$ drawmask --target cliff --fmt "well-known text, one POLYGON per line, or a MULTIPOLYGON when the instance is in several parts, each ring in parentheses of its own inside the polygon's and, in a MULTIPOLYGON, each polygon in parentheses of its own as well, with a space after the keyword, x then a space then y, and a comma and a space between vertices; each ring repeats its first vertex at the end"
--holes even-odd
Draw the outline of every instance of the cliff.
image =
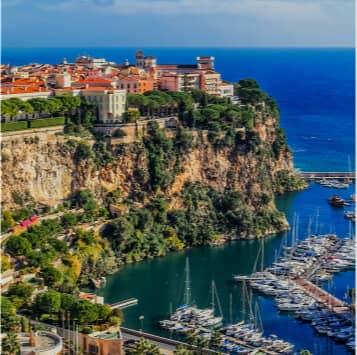
MULTIPOLYGON (((89 189, 98 200, 103 199, 108 192, 120 189, 122 196, 144 203, 160 189, 170 201, 170 209, 184 208, 184 202, 180 195, 186 185, 197 183, 221 192, 228 188, 241 193, 246 204, 254 211, 258 209, 264 194, 271 198, 262 207, 275 210, 273 195, 277 192, 281 193, 288 188, 281 186, 276 177, 283 172, 289 176, 293 171, 291 155, 285 145, 277 152, 273 152, 272 148, 277 139, 277 120, 270 116, 255 126, 252 132, 239 131, 235 142, 230 144, 213 144, 204 130, 191 133, 191 145, 183 150, 178 148, 180 143, 175 137, 166 141, 173 141, 171 156, 166 156, 167 164, 158 168, 162 173, 165 169, 171 172, 167 182, 155 187, 150 181, 152 162, 152 148, 144 141, 111 147, 111 160, 104 165, 101 155, 78 156, 78 140, 51 132, 29 133, 25 135, 4 136, 2 143, 2 200, 4 209, 17 209, 28 200, 50 205, 55 205, 69 198, 79 190, 89 189)), ((89 146, 93 145, 93 141, 88 141, 89 146)), ((158 147, 163 142, 157 142, 158 147)))

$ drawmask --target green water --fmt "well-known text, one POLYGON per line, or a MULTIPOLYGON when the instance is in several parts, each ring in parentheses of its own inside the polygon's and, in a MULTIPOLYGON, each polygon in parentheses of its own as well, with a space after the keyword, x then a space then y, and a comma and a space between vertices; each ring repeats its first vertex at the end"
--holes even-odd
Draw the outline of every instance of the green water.
MULTIPOLYGON (((210 291, 211 280, 215 280, 224 316, 226 322, 242 320, 242 294, 241 285, 232 281, 232 274, 248 274, 252 271, 260 245, 260 241, 237 241, 217 247, 203 247, 170 254, 164 257, 125 266, 122 270, 109 277, 106 287, 97 292, 105 297, 105 302, 110 303, 132 297, 139 299, 139 305, 124 310, 125 326, 138 329, 142 328, 138 317, 144 314, 143 327, 145 331, 167 336, 171 336, 157 326, 159 320, 165 319, 170 311, 170 303, 173 309, 183 303, 185 258, 188 257, 190 262, 190 275, 192 291, 192 298, 199 307, 206 307, 210 305, 211 296, 210 291), (231 294, 233 302, 232 313, 228 302, 231 294)), ((348 223, 343 217, 343 210, 331 208, 325 201, 334 192, 316 185, 312 185, 309 189, 302 192, 289 194, 278 199, 278 205, 280 209, 284 210, 291 221, 295 212, 299 214, 300 226, 300 239, 305 238, 309 217, 314 217, 312 229, 322 233, 332 231, 346 236, 349 230, 348 223)), ((265 334, 274 334, 295 344, 297 349, 308 348, 316 354, 343 354, 347 353, 344 346, 338 345, 326 337, 319 337, 310 325, 301 323, 290 316, 277 311, 271 298, 255 294, 253 303, 257 302, 260 308, 265 334)), ((283 235, 277 235, 265 239, 265 255, 264 266, 272 263, 282 244, 283 235)), ((344 294, 346 285, 352 286, 354 282, 354 271, 338 274, 338 281, 333 290, 338 295, 344 294)), ((347 198, 353 191, 354 185, 347 191, 343 191, 342 196, 347 198)), ((261 268, 259 260, 257 267, 261 268)))

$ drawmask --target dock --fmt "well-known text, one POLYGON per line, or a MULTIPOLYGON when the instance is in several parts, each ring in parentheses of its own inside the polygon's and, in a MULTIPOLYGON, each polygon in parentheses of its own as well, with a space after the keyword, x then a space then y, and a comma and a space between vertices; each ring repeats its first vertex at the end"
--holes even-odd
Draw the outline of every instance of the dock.
POLYGON ((109 306, 112 309, 124 309, 138 304, 138 299, 134 298, 131 298, 124 300, 116 302, 117 303, 109 304, 109 306))
POLYGON ((298 172, 298 175, 303 178, 307 180, 318 180, 322 179, 331 180, 342 180, 346 179, 355 180, 356 178, 356 173, 354 172, 298 172))
POLYGON ((344 313, 350 310, 349 306, 345 303, 321 288, 309 281, 305 279, 301 278, 296 278, 298 279, 293 280, 303 291, 322 305, 331 311, 335 313, 344 313))

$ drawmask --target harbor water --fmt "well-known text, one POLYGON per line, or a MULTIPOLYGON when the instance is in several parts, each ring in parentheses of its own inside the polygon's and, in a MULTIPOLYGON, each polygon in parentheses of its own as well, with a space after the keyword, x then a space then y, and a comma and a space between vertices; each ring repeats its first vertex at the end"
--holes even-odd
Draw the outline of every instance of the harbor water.
MULTIPOLYGON (((208 307, 211 303, 210 287, 212 279, 216 283, 225 322, 242 320, 244 306, 242 302, 242 291, 241 284, 232 281, 232 274, 251 274, 260 245, 259 241, 237 241, 217 247, 208 247, 194 248, 183 252, 173 253, 164 257, 125 266, 122 270, 108 277, 107 286, 98 292, 105 297, 105 301, 109 303, 132 297, 138 298, 140 304, 124 310, 125 326, 140 329, 142 324, 144 331, 167 336, 171 334, 159 328, 158 322, 166 318, 170 311, 170 307, 174 308, 183 303, 184 289, 184 277, 185 259, 189 256, 192 298, 198 307, 208 307), (232 307, 230 307, 230 294, 232 294, 232 307), (143 315, 144 321, 138 320, 143 315)), ((327 204, 328 197, 337 191, 312 183, 305 191, 286 194, 276 199, 279 208, 287 214, 288 219, 292 223, 295 212, 299 218, 299 232, 298 239, 305 239, 309 227, 312 233, 326 233, 333 232, 343 237, 349 236, 351 230, 349 221, 344 218, 344 212, 354 207, 334 208, 327 204)), ((265 335, 273 334, 296 345, 297 350, 308 349, 315 354, 333 355, 348 354, 347 348, 324 336, 318 335, 310 325, 297 320, 291 315, 278 311, 272 298, 259 294, 253 294, 253 304, 258 301, 265 335)), ((347 271, 338 274, 324 287, 337 296, 349 302, 346 296, 347 286, 354 287, 354 271, 347 271)), ((265 239, 264 267, 270 265, 286 239, 290 244, 292 236, 289 232, 287 238, 283 235, 272 236, 265 239)), ((354 184, 347 189, 339 190, 341 196, 347 198, 354 192, 354 184)))

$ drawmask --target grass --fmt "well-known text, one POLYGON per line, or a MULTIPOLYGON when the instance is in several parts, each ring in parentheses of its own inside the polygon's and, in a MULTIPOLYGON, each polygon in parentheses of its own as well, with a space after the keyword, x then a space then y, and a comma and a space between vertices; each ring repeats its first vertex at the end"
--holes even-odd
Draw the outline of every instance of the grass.
POLYGON ((65 124, 65 118, 63 117, 54 117, 56 118, 39 119, 28 121, 23 121, 11 122, 1 123, 1 132, 7 132, 23 130, 35 128, 42 128, 54 126, 63 125, 65 124), (28 127, 28 122, 30 122, 30 127, 28 127))
POLYGON ((65 118, 63 117, 57 117, 55 118, 42 119, 34 120, 30 121, 30 124, 31 128, 38 128, 54 126, 60 125, 64 125, 65 123, 65 118))
POLYGON ((28 126, 27 121, 19 121, 17 122, 13 122, 1 123, 1 132, 6 132, 24 130, 28 128, 28 126))

